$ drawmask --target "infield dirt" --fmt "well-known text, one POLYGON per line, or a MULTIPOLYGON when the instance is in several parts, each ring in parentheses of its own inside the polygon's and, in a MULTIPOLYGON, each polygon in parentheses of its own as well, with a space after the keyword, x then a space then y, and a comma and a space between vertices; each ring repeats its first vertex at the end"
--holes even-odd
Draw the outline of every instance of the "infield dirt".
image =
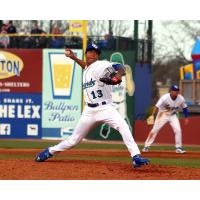
MULTIPOLYGON (((9 158, 4 159, 0 158, 0 179, 3 180, 200 180, 200 168, 178 167, 152 164, 134 169, 131 164, 131 158, 130 163, 114 161, 102 161, 91 159, 91 161, 88 157, 116 157, 122 157, 126 158, 129 156, 127 151, 105 150, 72 150, 60 153, 61 157, 54 158, 42 163, 38 163, 34 161, 34 156, 41 150, 35 149, 0 149, 0 155, 2 155, 9 158), (87 160, 80 160, 71 158, 67 159, 62 159, 62 157, 72 156, 87 157, 87 160)), ((149 158, 154 157, 159 158, 180 158, 180 157, 189 159, 192 158, 200 159, 200 152, 190 152, 183 155, 176 154, 173 152, 167 151, 159 152, 150 152, 144 155, 149 158)))

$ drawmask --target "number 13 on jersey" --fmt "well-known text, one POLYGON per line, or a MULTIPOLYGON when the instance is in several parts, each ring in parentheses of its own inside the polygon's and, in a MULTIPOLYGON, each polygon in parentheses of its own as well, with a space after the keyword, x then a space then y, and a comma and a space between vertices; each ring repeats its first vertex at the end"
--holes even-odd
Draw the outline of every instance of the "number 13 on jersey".
POLYGON ((91 94, 94 100, 95 99, 98 97, 99 98, 103 97, 102 91, 101 90, 97 90, 96 93, 93 91, 92 90, 91 94))

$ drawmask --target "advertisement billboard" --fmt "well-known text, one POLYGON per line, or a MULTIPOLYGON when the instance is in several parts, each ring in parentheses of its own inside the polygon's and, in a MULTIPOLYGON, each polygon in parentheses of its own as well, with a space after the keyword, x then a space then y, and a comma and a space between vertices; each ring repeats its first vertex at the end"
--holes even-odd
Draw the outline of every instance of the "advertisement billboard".
MULTIPOLYGON (((42 118, 43 138, 61 138, 66 137, 71 134, 79 119, 81 114, 82 108, 82 71, 81 67, 77 65, 74 61, 64 55, 64 50, 45 49, 43 52, 43 86, 42 109, 42 118)), ((73 51, 79 59, 82 59, 82 50, 73 50, 73 51)))
POLYGON ((0 137, 11 138, 40 138, 41 136, 41 95, 28 94, 20 94, 18 93, 14 94, 9 93, 5 94, 5 93, 0 95, 0 137))
POLYGON ((0 60, 0 92, 13 93, 41 93, 42 89, 42 51, 37 49, 38 50, 20 50, 8 49, 10 50, 2 51, 1 49, 0 53, 7 59, 3 60, 0 60))
POLYGON ((0 53, 4 59, 0 59, 0 137, 7 138, 41 138, 41 102, 42 80, 42 50, 28 50, 8 49, 5 51, 1 49, 0 53))

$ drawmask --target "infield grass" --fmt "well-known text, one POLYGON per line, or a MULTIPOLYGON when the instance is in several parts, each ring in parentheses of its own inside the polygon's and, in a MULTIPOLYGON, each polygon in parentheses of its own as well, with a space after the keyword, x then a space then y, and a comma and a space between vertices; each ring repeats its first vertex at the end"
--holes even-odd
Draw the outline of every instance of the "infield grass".
MULTIPOLYGON (((44 141, 46 140, 37 141, 25 140, 27 141, 17 140, 10 140, 0 139, 0 148, 7 148, 12 149, 10 148, 29 149, 41 149, 58 144, 59 141, 44 141)), ((123 144, 118 144, 100 143, 85 143, 85 142, 77 145, 74 149, 114 149, 121 150, 119 149, 125 150, 127 149, 125 145, 123 144)), ((174 146, 163 146, 157 145, 159 146, 153 146, 152 145, 151 150, 174 150, 174 146)), ((187 146, 184 148, 188 151, 200 151, 200 146, 187 146)), ((139 148, 142 149, 143 146, 139 144, 139 148)))
MULTIPOLYGON (((21 149, 43 149, 56 144, 59 142, 57 141, 32 141, 26 140, 28 141, 14 140, 8 140, 2 139, 4 140, 0 140, 0 148, 6 148, 10 149, 14 148, 21 149)), ((190 158, 158 158, 152 157, 154 158, 150 158, 151 163, 154 164, 173 166, 186 167, 200 168, 200 159, 190 158)), ((99 157, 95 155, 88 156, 72 155, 62 155, 62 154, 57 156, 53 159, 75 160, 86 160, 107 161, 122 162, 127 163, 131 163, 131 161, 130 157, 124 157, 116 156, 118 157, 112 156, 114 157, 108 156, 103 156, 99 157)), ((102 144, 96 143, 82 143, 78 145, 73 149, 101 149, 126 150, 126 146, 123 144, 110 144, 106 143, 102 144)), ((0 154, 0 159, 23 159, 34 160, 35 155, 3 155, 3 153, 0 154)), ((170 150, 174 151, 174 147, 172 146, 154 146, 150 149, 153 150, 170 150)), ((188 151, 200 151, 200 146, 187 146, 184 148, 188 151)), ((141 150, 143 146, 139 145, 139 146, 141 150)))

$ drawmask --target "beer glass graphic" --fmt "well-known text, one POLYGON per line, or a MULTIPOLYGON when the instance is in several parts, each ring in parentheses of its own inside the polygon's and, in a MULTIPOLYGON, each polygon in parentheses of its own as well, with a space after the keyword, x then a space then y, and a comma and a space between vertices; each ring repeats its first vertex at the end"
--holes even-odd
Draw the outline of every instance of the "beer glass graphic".
POLYGON ((54 98, 70 98, 71 94, 73 80, 74 66, 74 61, 68 58, 63 54, 65 53, 49 53, 50 58, 50 62, 51 72, 52 82, 53 94, 54 98))

